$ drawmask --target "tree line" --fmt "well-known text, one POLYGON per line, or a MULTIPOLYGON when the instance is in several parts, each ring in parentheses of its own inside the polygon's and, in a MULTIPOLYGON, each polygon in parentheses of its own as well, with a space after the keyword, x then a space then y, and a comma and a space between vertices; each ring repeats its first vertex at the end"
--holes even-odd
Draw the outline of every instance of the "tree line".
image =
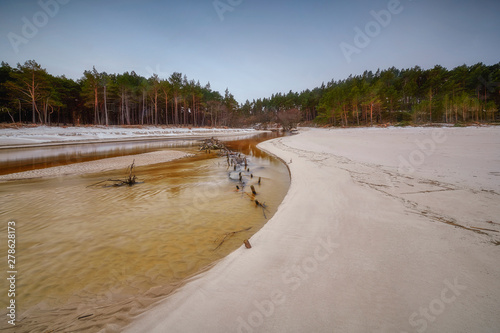
POLYGON ((85 70, 81 79, 75 81, 64 76, 54 76, 50 74, 35 61, 30 60, 13 68, 3 61, 0 68, 0 121, 27 122, 45 124, 58 124, 135 125, 233 126, 232 116, 237 114, 238 104, 227 88, 223 97, 218 91, 212 91, 209 82, 203 87, 199 81, 190 80, 180 72, 175 72, 167 79, 161 79, 156 73, 148 78, 138 75, 134 71, 121 74, 110 74, 98 71, 95 67, 91 70, 85 70))
POLYGON ((239 104, 227 88, 223 95, 211 89, 210 83, 203 86, 178 72, 173 72, 167 80, 154 74, 146 78, 135 73, 111 74, 94 69, 84 71, 82 78, 75 81, 62 76, 52 76, 35 61, 30 60, 13 68, 3 61, 0 68, 0 121, 27 122, 46 124, 52 123, 118 125, 228 126, 232 127, 279 122, 285 127, 292 128, 298 121, 339 126, 364 126, 384 123, 473 122, 494 122, 499 118, 500 94, 500 63, 489 66, 479 63, 471 66, 463 65, 450 70, 438 65, 426 71, 418 66, 408 69, 389 68, 384 70, 370 71, 341 80, 334 80, 313 89, 299 92, 277 93, 268 98, 263 98, 239 104))
POLYGON ((491 122, 498 121, 500 101, 500 63, 490 66, 480 63, 470 66, 463 65, 450 70, 438 65, 433 68, 425 70, 418 66, 408 69, 398 69, 394 67, 385 70, 365 71, 362 75, 352 76, 342 80, 333 80, 312 90, 274 94, 269 98, 255 100, 251 103, 247 102, 243 107, 251 110, 255 114, 271 112, 279 117, 281 113, 301 111, 296 121, 314 121, 319 124, 328 124, 336 126, 362 126, 386 123, 420 123, 439 122, 446 123, 491 122))

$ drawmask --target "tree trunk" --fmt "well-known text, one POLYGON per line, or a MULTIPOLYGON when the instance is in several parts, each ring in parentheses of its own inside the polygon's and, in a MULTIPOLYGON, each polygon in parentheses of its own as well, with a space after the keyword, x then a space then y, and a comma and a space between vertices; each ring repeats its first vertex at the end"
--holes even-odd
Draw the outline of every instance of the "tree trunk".
POLYGON ((120 114, 120 122, 122 126, 125 122, 125 98, 123 89, 122 88, 121 97, 120 114))
POLYGON ((128 97, 126 98, 125 99, 125 117, 127 125, 130 125, 130 114, 129 101, 128 97))
POLYGON ((431 87, 429 94, 430 98, 429 109, 430 122, 432 122, 432 100, 433 96, 432 92, 432 88, 431 87))
POLYGON ((34 125, 36 122, 35 112, 36 110, 35 91, 35 73, 33 69, 32 71, 32 84, 30 88, 30 91, 32 99, 32 121, 34 125))
POLYGON ((155 106, 154 104, 155 110, 155 115, 154 124, 157 125, 158 123, 158 93, 156 89, 155 91, 155 106))
POLYGON ((145 106, 145 95, 146 93, 145 89, 143 89, 142 104, 141 121, 141 125, 145 124, 144 123, 145 106))
POLYGON ((188 123, 188 111, 187 102, 186 98, 184 98, 183 103, 184 107, 183 116, 183 123, 185 127, 188 123))
POLYGON ((371 126, 373 126, 373 103, 370 103, 370 116, 371 126))
POLYGON ((165 91, 165 108, 166 106, 165 113, 165 122, 167 126, 168 124, 168 95, 165 91))
POLYGON ((98 89, 97 84, 94 88, 94 124, 98 124, 100 123, 98 105, 98 89))
POLYGON ((107 87, 108 86, 104 85, 104 105, 105 121, 105 125, 108 126, 109 126, 108 112, 107 107, 107 87))
POLYGON ((175 111, 175 119, 174 124, 177 126, 179 123, 178 105, 178 100, 177 91, 174 95, 175 111))
POLYGON ((196 126, 197 126, 196 122, 197 118, 196 120, 196 113, 195 100, 195 96, 194 94, 192 95, 193 99, 193 104, 192 108, 193 112, 193 125, 196 126))

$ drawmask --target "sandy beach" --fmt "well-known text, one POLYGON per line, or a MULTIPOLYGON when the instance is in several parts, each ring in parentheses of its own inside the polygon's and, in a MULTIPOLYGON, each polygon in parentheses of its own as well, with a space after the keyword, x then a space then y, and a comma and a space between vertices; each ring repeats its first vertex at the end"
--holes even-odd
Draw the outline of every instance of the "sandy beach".
POLYGON ((293 180, 288 193, 274 217, 250 239, 251 249, 241 247, 220 261, 211 269, 195 277, 176 292, 136 319, 125 331, 130 332, 448 332, 496 332, 500 328, 500 139, 500 127, 467 128, 303 129, 299 135, 263 142, 260 147, 287 162, 293 180))

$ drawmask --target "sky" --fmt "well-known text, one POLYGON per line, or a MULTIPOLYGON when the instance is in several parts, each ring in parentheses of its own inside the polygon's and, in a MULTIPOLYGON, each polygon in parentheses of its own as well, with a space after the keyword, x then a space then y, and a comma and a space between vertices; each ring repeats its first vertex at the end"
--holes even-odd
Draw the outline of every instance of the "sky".
POLYGON ((264 0, 55 0, 0 0, 0 60, 13 66, 31 59, 36 61, 52 75, 63 75, 76 80, 82 78, 84 70, 91 70, 94 65, 99 72, 120 73, 133 71, 148 78, 154 73, 166 79, 174 72, 180 72, 204 85, 210 81, 211 88, 223 94, 227 87, 239 102, 268 97, 275 93, 312 89, 332 80, 341 80, 368 70, 386 69, 393 66, 400 69, 419 66, 425 69, 440 65, 449 69, 465 64, 470 65, 481 62, 489 66, 500 62, 500 0, 344 0, 334 1, 322 0, 286 1, 264 0))

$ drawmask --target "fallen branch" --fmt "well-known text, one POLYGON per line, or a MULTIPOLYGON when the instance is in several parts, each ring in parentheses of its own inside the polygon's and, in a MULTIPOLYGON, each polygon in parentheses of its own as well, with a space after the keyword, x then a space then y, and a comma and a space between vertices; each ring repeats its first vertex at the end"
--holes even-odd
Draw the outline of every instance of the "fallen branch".
MULTIPOLYGON (((238 233, 244 232, 249 230, 253 227, 248 227, 248 228, 237 231, 226 233, 218 245, 214 250, 214 251, 221 247, 226 240, 238 233)), ((219 240, 220 239, 216 239, 215 242, 219 240)))
POLYGON ((131 165, 127 167, 127 172, 128 170, 129 174, 128 178, 124 180, 118 179, 109 179, 98 182, 87 186, 88 187, 95 186, 104 183, 109 182, 113 182, 114 184, 110 185, 116 187, 120 186, 127 185, 131 186, 136 184, 137 182, 137 178, 134 173, 133 175, 133 170, 135 166, 135 159, 131 165))
POLYGON ((79 320, 93 316, 93 314, 87 314, 89 315, 85 315, 78 317, 78 321, 79 320))
POLYGON ((263 212, 264 218, 267 219, 266 213, 265 212, 267 208, 267 205, 264 203, 262 203, 257 200, 255 200, 256 206, 258 207, 260 206, 262 208, 263 212))

